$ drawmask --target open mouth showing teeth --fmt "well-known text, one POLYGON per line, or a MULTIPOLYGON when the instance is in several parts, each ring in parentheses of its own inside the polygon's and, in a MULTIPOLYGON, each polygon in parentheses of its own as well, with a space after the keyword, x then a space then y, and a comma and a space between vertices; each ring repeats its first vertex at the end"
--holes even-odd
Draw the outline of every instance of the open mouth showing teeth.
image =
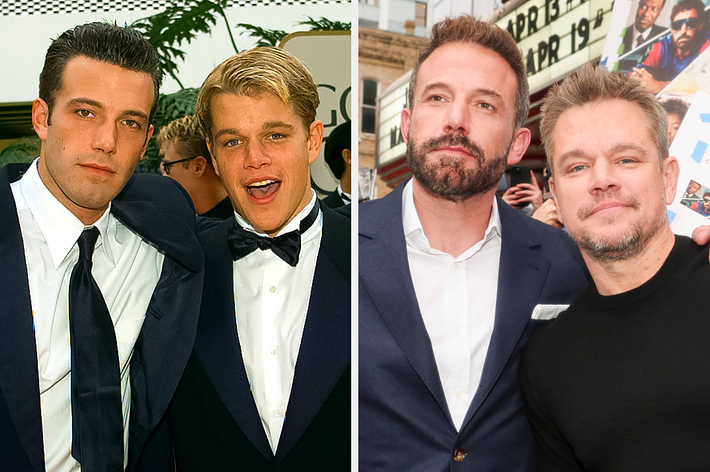
POLYGON ((254 182, 246 186, 246 190, 252 197, 259 198, 266 198, 274 194, 278 189, 280 185, 280 181, 268 180, 262 180, 264 181, 254 182))

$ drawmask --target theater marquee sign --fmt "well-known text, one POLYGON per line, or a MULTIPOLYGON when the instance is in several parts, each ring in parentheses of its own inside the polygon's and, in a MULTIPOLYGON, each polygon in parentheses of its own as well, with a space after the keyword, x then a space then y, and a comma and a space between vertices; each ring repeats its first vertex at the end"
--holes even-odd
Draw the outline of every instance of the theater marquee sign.
POLYGON ((527 72, 531 93, 539 91, 585 63, 595 60, 601 57, 605 39, 611 18, 613 0, 532 0, 527 2, 495 21, 497 25, 509 31, 516 41, 526 61, 527 72))

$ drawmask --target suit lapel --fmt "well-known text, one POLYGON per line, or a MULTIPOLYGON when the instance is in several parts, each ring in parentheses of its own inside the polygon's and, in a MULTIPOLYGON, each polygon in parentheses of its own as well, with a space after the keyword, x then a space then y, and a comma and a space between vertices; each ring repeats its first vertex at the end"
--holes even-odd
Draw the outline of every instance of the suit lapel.
POLYGON ((205 280, 197 338, 195 344, 195 354, 219 396, 237 424, 256 448, 265 458, 273 460, 274 456, 263 428, 250 388, 243 362, 235 321, 232 258, 227 245, 227 233, 234 220, 230 218, 202 234, 200 238, 205 249, 205 280))
POLYGON ((541 242, 536 239, 535 233, 527 230, 525 217, 497 198, 502 228, 502 241, 494 327, 483 370, 480 385, 473 398, 461 429, 463 429, 473 416, 487 397, 504 369, 526 326, 539 297, 550 265, 548 261, 540 257, 539 249, 541 242))
POLYGON ((386 211, 378 212, 382 217, 361 224, 359 252, 359 270, 360 282, 365 289, 410 363, 439 405, 443 413, 453 425, 438 371, 430 339, 422 318, 411 277, 407 256, 402 217, 402 184, 391 194, 379 201, 371 203, 386 206, 386 211))
POLYGON ((285 457, 306 430, 318 412, 350 361, 351 348, 350 335, 351 331, 350 314, 350 241, 349 220, 334 213, 328 208, 321 204, 324 220, 323 233, 319 250, 304 329, 294 374, 285 423, 279 441, 276 457, 277 463, 285 457))
POLYGON ((0 228, 0 299, 2 303, 0 310, 0 331, 3 340, 0 344, 0 389, 4 397, 18 436, 32 467, 37 471, 44 471, 44 455, 41 422, 37 358, 27 272, 22 239, 17 215, 6 169, 0 172, 0 219, 3 223, 0 228))

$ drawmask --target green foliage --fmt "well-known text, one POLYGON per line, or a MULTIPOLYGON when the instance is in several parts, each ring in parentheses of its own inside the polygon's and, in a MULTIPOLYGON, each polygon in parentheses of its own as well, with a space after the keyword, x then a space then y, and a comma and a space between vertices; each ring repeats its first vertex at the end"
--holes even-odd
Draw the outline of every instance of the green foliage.
POLYGON ((316 20, 309 16, 307 21, 297 22, 298 26, 299 25, 311 26, 310 31, 351 31, 351 23, 347 23, 338 21, 333 21, 323 17, 319 18, 321 19, 316 20))
POLYGON ((241 35, 248 34, 249 37, 256 38, 258 39, 256 46, 259 47, 276 47, 278 44, 288 33, 282 30, 272 30, 249 24, 244 23, 240 23, 235 26, 248 30, 239 34, 241 35))
POLYGON ((0 168, 1 168, 10 163, 30 163, 39 155, 41 144, 39 137, 35 136, 25 137, 19 139, 8 146, 0 152, 0 168))
MULTIPOLYGON (((218 15, 226 21, 224 9, 227 4, 227 0, 188 0, 183 6, 174 1, 166 10, 151 16, 137 20, 131 24, 131 27, 141 32, 146 39, 156 48, 161 69, 168 74, 183 88, 182 84, 177 77, 178 67, 177 61, 184 61, 185 53, 179 47, 183 42, 190 43, 195 39, 198 33, 211 33, 212 27, 216 25, 218 15)), ((232 37, 231 30, 227 27, 235 52, 239 52, 232 37)))
POLYGON ((153 136, 149 142, 143 160, 139 162, 138 169, 139 172, 158 172, 160 163, 159 148, 156 141, 156 137, 161 128, 174 120, 184 116, 194 114, 197 96, 199 89, 195 88, 187 88, 171 94, 161 94, 159 103, 152 123, 154 127, 154 131, 153 136))

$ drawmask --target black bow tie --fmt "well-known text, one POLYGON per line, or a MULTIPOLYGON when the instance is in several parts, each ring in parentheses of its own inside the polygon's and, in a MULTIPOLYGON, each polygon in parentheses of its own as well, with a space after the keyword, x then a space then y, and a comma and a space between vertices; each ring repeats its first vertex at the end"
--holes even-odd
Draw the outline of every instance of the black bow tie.
POLYGON ((258 235, 241 227, 235 219, 233 226, 230 229, 228 235, 228 245, 234 261, 240 259, 248 255, 257 249, 265 250, 269 249, 288 264, 294 268, 297 264, 299 259, 300 249, 300 235, 308 230, 315 221, 318 215, 319 204, 317 201, 309 213, 301 222, 298 229, 273 238, 258 235))

